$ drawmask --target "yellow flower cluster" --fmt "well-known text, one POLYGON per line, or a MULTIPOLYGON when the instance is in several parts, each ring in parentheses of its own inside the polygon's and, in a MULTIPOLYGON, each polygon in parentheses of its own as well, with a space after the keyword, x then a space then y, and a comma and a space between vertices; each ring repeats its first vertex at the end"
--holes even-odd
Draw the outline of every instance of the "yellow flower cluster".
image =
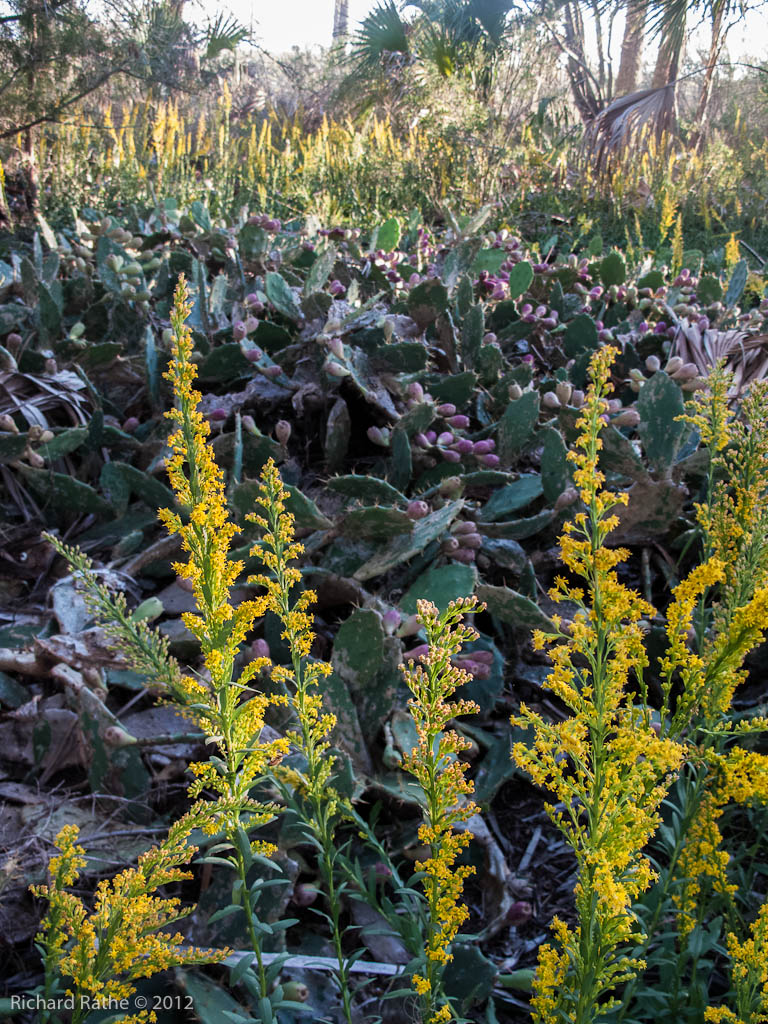
MULTIPOLYGON (((287 753, 291 745, 288 737, 261 742, 265 714, 271 705, 288 702, 286 697, 254 693, 249 685, 258 673, 271 665, 267 657, 251 660, 235 679, 234 669, 236 655, 257 617, 262 617, 271 604, 268 596, 242 602, 235 608, 231 603, 231 589, 245 566, 229 557, 231 542, 237 530, 230 518, 226 503, 223 474, 214 459, 208 442, 209 426, 198 409, 201 396, 193 387, 197 371, 192 359, 192 339, 186 320, 191 309, 183 275, 176 289, 171 319, 173 334, 172 358, 166 376, 173 386, 177 406, 166 414, 177 426, 168 443, 172 453, 167 462, 169 478, 182 511, 163 510, 158 514, 170 532, 178 534, 189 561, 173 565, 179 576, 191 580, 199 614, 185 613, 182 620, 200 642, 209 682, 188 676, 181 677, 181 686, 190 715, 221 749, 224 758, 190 766, 196 777, 189 792, 194 798, 206 788, 218 794, 205 827, 209 835, 223 829, 230 839, 239 828, 254 829, 272 820, 278 808, 254 801, 249 794, 253 784, 287 753)), ((264 854, 275 851, 271 843, 253 842, 253 852, 264 854)))
MULTIPOLYGON (((205 808, 197 807, 172 826, 163 844, 142 854, 136 868, 127 869, 111 880, 102 880, 97 887, 92 911, 68 889, 76 880, 80 869, 86 865, 83 847, 77 845, 78 827, 65 825, 54 840, 61 853, 50 861, 51 884, 32 887, 35 895, 48 899, 48 910, 37 938, 58 973, 72 981, 67 993, 75 996, 75 1006, 87 1005, 89 998, 122 1000, 129 998, 137 991, 133 982, 176 966, 217 962, 225 958, 228 952, 182 946, 182 934, 161 931, 190 911, 182 909, 179 900, 155 895, 160 886, 192 877, 184 868, 196 850, 186 843, 190 832, 206 820, 205 808)), ((155 1019, 149 1011, 141 1011, 126 1019, 134 1024, 155 1019)))
POLYGON ((727 877, 727 866, 730 859, 729 854, 720 848, 722 837, 718 823, 725 805, 711 793, 705 792, 686 833, 685 842, 676 870, 680 883, 674 893, 674 900, 678 908, 678 930, 681 937, 687 936, 698 925, 702 904, 702 897, 706 884, 723 896, 730 897, 736 892, 737 887, 729 883, 727 877))
POLYGON ((705 1021, 709 1024, 762 1024, 768 1017, 768 958, 765 953, 768 948, 768 902, 760 908, 751 930, 751 937, 740 943, 734 934, 729 934, 727 944, 732 963, 732 978, 736 994, 737 1013, 723 1007, 705 1009, 705 1021))
MULTIPOLYGON (((727 719, 735 690, 745 677, 744 658, 764 639, 768 618, 768 380, 753 384, 736 414, 729 406, 733 380, 720 364, 710 374, 708 390, 696 392, 691 409, 683 418, 696 428, 710 455, 706 500, 695 507, 703 539, 704 559, 675 590, 667 614, 668 651, 661 663, 664 697, 661 728, 687 744, 689 759, 699 762, 701 774, 691 785, 692 798, 684 847, 674 871, 677 883, 673 889, 680 935, 687 936, 700 921, 705 890, 710 890, 731 901, 737 889, 727 877, 729 854, 721 847, 720 819, 728 802, 768 801, 768 758, 733 744, 741 732, 766 730, 762 718, 736 725, 727 719), (710 588, 716 588, 714 600, 709 597, 710 588)), ((742 1019, 726 1008, 709 1009, 706 1020, 751 1021, 741 1008, 742 1019)), ((756 930, 754 942, 765 940, 764 928, 756 930)), ((743 950, 732 935, 728 945, 743 950)))
POLYGON ((403 757, 402 768, 415 776, 423 791, 425 820, 418 830, 419 840, 429 848, 429 857, 416 863, 417 870, 424 873, 424 887, 429 911, 428 934, 425 951, 426 975, 414 975, 413 985, 424 1001, 426 1022, 433 1024, 454 1019, 447 1001, 438 1007, 440 967, 451 960, 450 946, 469 913, 460 902, 465 879, 475 871, 471 866, 456 866, 457 858, 472 840, 469 830, 455 831, 457 822, 467 821, 479 808, 466 798, 473 792, 473 784, 465 778, 466 766, 458 758, 471 744, 448 726, 455 717, 478 712, 477 705, 468 700, 450 701, 458 688, 471 681, 471 675, 451 662, 464 643, 478 638, 476 631, 463 623, 463 615, 479 609, 474 597, 453 601, 442 614, 431 602, 419 601, 417 606, 420 621, 425 627, 428 650, 418 663, 400 667, 413 696, 408 705, 417 730, 418 744, 403 757))
POLYGON ((336 722, 335 715, 324 713, 322 697, 315 689, 320 680, 332 672, 331 664, 309 658, 314 638, 312 618, 307 611, 317 598, 313 591, 306 589, 291 604, 291 591, 301 580, 301 571, 290 564, 302 554, 304 548, 294 540, 294 521, 285 504, 288 497, 275 463, 270 459, 263 469, 258 503, 264 514, 251 514, 247 518, 259 525, 265 533, 250 554, 259 558, 269 572, 248 577, 250 582, 266 589, 265 606, 280 619, 283 626, 282 638, 286 640, 291 651, 292 667, 274 666, 271 671, 272 680, 286 687, 299 722, 299 730, 290 732, 286 738, 303 753, 307 761, 306 774, 291 770, 293 777, 299 776, 301 789, 318 811, 320 807, 329 818, 334 815, 340 799, 328 782, 335 760, 327 754, 330 746, 328 737, 336 722))
POLYGON ((555 943, 542 949, 533 1003, 536 1020, 554 1024, 565 1016, 579 1024, 592 1020, 598 1004, 606 1010, 605 994, 636 971, 640 963, 622 954, 620 946, 638 936, 631 903, 649 884, 654 873, 642 852, 659 823, 658 811, 671 779, 682 763, 682 748, 653 731, 647 706, 633 706, 628 680, 641 677, 647 661, 640 619, 655 615, 652 607, 619 581, 615 568, 629 556, 625 549, 608 549, 606 539, 619 521, 612 511, 627 498, 604 489, 604 476, 599 467, 600 437, 614 349, 604 348, 595 353, 590 366, 591 386, 578 423, 581 433, 569 457, 575 465, 574 477, 585 509, 565 525, 561 540, 562 558, 572 577, 580 577, 583 587, 558 576, 551 592, 553 599, 575 602, 579 610, 566 631, 556 617, 555 632, 535 634, 534 646, 548 649, 554 668, 545 683, 572 712, 571 718, 553 723, 523 704, 515 724, 533 729, 532 741, 514 745, 513 758, 539 786, 551 792, 558 802, 547 811, 576 853, 580 871, 575 895, 579 924, 573 931, 560 921, 554 924, 555 943))
MULTIPOLYGON (((197 372, 193 361, 191 332, 185 322, 191 310, 186 284, 182 274, 176 289, 171 317, 173 335, 172 358, 165 376, 173 386, 177 406, 165 414, 178 425, 168 442, 171 454, 165 462, 169 479, 180 506, 187 514, 186 523, 179 513, 165 509, 158 514, 170 533, 179 535, 183 548, 190 556, 187 563, 174 563, 174 571, 191 582, 200 614, 186 613, 183 618, 186 626, 200 641, 213 692, 218 692, 230 685, 235 655, 256 618, 263 615, 268 604, 265 599, 242 602, 236 610, 230 603, 230 590, 243 569, 243 563, 229 559, 231 541, 237 531, 228 514, 222 472, 214 460, 208 441, 210 426, 197 408, 202 396, 192 388, 197 372)), ((210 716, 204 712, 200 715, 202 728, 211 728, 210 716)), ((249 669, 249 676, 254 675, 257 669, 249 669)))

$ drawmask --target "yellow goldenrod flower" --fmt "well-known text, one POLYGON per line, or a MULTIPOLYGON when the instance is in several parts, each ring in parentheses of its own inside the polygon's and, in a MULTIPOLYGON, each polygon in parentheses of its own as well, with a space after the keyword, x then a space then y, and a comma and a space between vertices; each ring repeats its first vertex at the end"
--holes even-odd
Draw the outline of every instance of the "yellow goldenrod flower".
POLYGON ((631 907, 654 876, 643 850, 659 823, 658 809, 683 758, 680 746, 653 731, 647 705, 634 706, 628 682, 635 674, 642 683, 642 669, 648 664, 639 620, 656 614, 649 604, 618 581, 617 566, 629 556, 625 550, 608 548, 605 540, 618 521, 613 512, 628 496, 607 491, 599 465, 600 437, 613 350, 605 347, 594 354, 589 368, 592 381, 578 424, 580 434, 568 458, 575 464, 574 479, 585 509, 565 525, 561 539, 562 560, 572 574, 585 581, 579 588, 559 576, 551 592, 554 599, 576 602, 579 610, 566 631, 556 619, 554 633, 537 635, 536 646, 549 648, 554 668, 545 684, 569 709, 573 717, 554 724, 523 704, 516 724, 532 728, 532 740, 513 747, 513 758, 535 783, 553 794, 558 802, 547 811, 576 853, 580 877, 575 890, 578 925, 573 930, 559 920, 553 923, 555 942, 542 948, 532 1004, 534 1020, 554 1024, 565 1017, 575 1024, 587 1024, 612 1004, 604 996, 639 969, 641 961, 627 956, 620 947, 638 937, 638 928, 631 907))
POLYGON ((286 797, 318 849, 318 861, 329 909, 329 918, 337 964, 336 979, 342 1001, 345 1020, 351 1024, 353 1017, 349 964, 342 945, 341 906, 336 875, 337 850, 334 838, 339 821, 351 812, 348 801, 339 794, 330 781, 335 762, 330 750, 329 736, 336 723, 335 715, 325 712, 318 684, 333 671, 329 663, 311 658, 311 651, 314 640, 313 623, 308 610, 317 597, 312 590, 304 590, 294 599, 291 592, 301 582, 301 572, 293 563, 303 552, 303 547, 294 540, 294 519, 286 507, 287 493, 274 462, 270 459, 262 471, 258 504, 262 510, 247 517, 263 529, 261 538, 250 554, 259 558, 267 571, 249 578, 249 582, 264 588, 264 605, 277 616, 283 627, 282 638, 289 643, 291 666, 272 666, 271 680, 286 691, 286 699, 296 715, 297 727, 288 732, 286 738, 304 760, 304 767, 274 768, 274 774, 286 797))
MULTIPOLYGON (((185 868, 196 849, 186 843, 190 832, 206 820, 206 808, 199 805, 172 826, 163 843, 141 855, 136 868, 127 869, 110 880, 102 880, 97 887, 92 911, 67 889, 73 885, 86 861, 83 848, 77 844, 78 830, 75 825, 63 827, 54 841, 60 853, 50 861, 51 884, 32 887, 33 894, 48 899, 48 909, 37 938, 44 951, 47 984, 56 972, 72 982, 68 991, 75 997, 73 1024, 77 1024, 87 1016, 89 1000, 128 999, 137 991, 133 982, 176 966, 220 962, 229 952, 183 946, 183 935, 161 930, 187 914, 177 898, 165 898, 155 894, 162 885, 192 878, 185 868)), ((150 1011, 141 1011, 131 1018, 136 1024, 151 1020, 150 1011)))
POLYGON ((728 935, 727 944, 732 963, 731 973, 736 999, 736 1013, 727 1007, 707 1008, 705 1012, 705 1021, 710 1024, 763 1024, 768 1014, 768 903, 763 903, 751 928, 750 937, 741 943, 733 933, 728 935))
POLYGON ((455 825, 472 817, 479 808, 466 799, 473 791, 473 784, 465 778, 466 766, 458 758, 471 744, 447 726, 454 717, 478 712, 477 704, 467 700, 449 701, 456 690, 470 681, 472 675, 450 663, 464 643, 477 638, 475 630, 463 623, 463 616, 478 608, 475 598, 453 601, 443 613, 426 600, 417 603, 419 617, 426 630, 428 652, 420 658, 420 664, 401 666, 407 684, 413 695, 408 705, 418 734, 418 745, 403 757, 402 768, 415 776, 423 791, 425 820, 418 830, 419 841, 429 848, 429 858, 416 862, 416 869, 424 873, 424 886, 428 907, 428 933, 425 951, 425 975, 413 975, 413 985, 424 1003, 424 1021, 428 1024, 454 1020, 448 1001, 439 1006, 441 966, 451 961, 450 945, 468 916, 467 908, 460 903, 464 881, 475 870, 469 866, 456 866, 456 860, 473 838, 470 830, 455 831, 455 825))

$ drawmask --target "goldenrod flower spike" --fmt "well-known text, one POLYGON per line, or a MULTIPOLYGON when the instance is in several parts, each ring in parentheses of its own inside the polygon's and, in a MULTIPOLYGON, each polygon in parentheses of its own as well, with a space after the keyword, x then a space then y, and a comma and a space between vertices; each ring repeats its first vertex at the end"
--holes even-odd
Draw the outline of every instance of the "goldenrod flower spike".
MULTIPOLYGON (((218 749, 219 756, 189 766, 195 777, 189 795, 199 797, 205 789, 215 794, 215 800, 196 803, 186 820, 193 819, 208 836, 223 832, 231 851, 229 859, 240 878, 234 901, 242 905, 257 962, 263 999, 269 996, 256 925, 255 903, 259 893, 247 884, 247 871, 253 854, 270 855, 276 848, 270 843, 252 839, 248 833, 272 820, 280 808, 254 799, 250 793, 290 749, 290 737, 281 737, 265 743, 261 738, 269 705, 287 702, 287 698, 252 691, 253 677, 271 664, 267 658, 255 658, 235 677, 235 657, 255 621, 271 605, 268 595, 232 606, 231 589, 244 566, 229 557, 231 541, 236 531, 226 507, 223 474, 214 461, 208 441, 209 427, 199 411, 200 394, 192 388, 197 372, 192 360, 192 337, 185 323, 190 306, 183 276, 176 289, 171 319, 173 331, 172 357, 166 376, 173 386, 177 405, 168 415, 177 425, 169 441, 168 473, 181 510, 161 510, 160 517, 171 533, 178 533, 189 561, 173 566, 179 575, 191 580, 199 614, 184 614, 184 622, 200 642, 206 671, 198 677, 182 674, 162 638, 145 624, 133 622, 122 594, 114 598, 99 581, 88 559, 80 552, 50 539, 69 561, 88 594, 88 602, 117 647, 133 667, 147 676, 150 686, 175 699, 218 749)), ((108 896, 118 914, 123 904, 132 902, 140 876, 122 872, 98 898, 96 922, 103 920, 108 896)), ((159 864, 180 856, 177 837, 185 826, 177 822, 158 851, 159 864)), ((82 946, 75 947, 81 966, 87 962, 82 946)), ((144 908, 150 916, 158 908, 145 900, 144 908)), ((98 978, 107 976, 100 960, 98 978)), ((71 905, 72 915, 81 913, 71 905)))
MULTIPOLYGON (((222 472, 214 460, 208 441, 210 427, 198 409, 202 396, 192 386, 198 372, 193 362, 191 333, 185 322, 191 310, 186 283, 182 275, 175 293, 171 321, 173 334, 172 359, 165 377, 172 383, 177 405, 165 415, 177 424, 177 429, 167 441, 172 453, 167 460, 168 475, 179 504, 188 517, 186 523, 179 513, 166 509, 158 514, 170 533, 179 534, 183 548, 190 556, 187 563, 174 563, 175 572, 192 583, 199 614, 185 613, 183 619, 186 626, 199 639, 211 681, 211 690, 217 693, 230 685, 235 655, 256 619, 264 614, 267 606, 266 598, 243 602, 235 609, 230 602, 230 590, 243 569, 243 563, 229 558, 232 538, 238 531, 228 514, 222 472)), ((257 664, 247 674, 251 678, 262 667, 257 664)), ((193 696, 199 696, 199 685, 192 685, 193 696)), ((208 716, 203 715, 203 727, 208 716)))
POLYGON ((251 555, 259 558, 268 572, 249 577, 249 582, 265 588, 265 604, 281 621, 291 656, 291 666, 272 666, 271 679, 285 689, 299 726, 287 734, 287 739, 303 756, 307 766, 302 770, 276 768, 275 774, 290 804, 296 812, 318 849, 318 860, 329 906, 329 917, 337 962, 336 979, 342 1001, 345 1020, 351 1024, 353 1017, 348 961, 342 946, 341 905, 336 880, 336 860, 335 831, 347 803, 329 783, 336 758, 329 754, 329 736, 336 723, 335 716, 324 711, 322 695, 317 691, 318 683, 333 670, 328 663, 310 658, 314 635, 309 608, 317 598, 313 591, 305 590, 293 601, 292 590, 301 580, 301 572, 292 562, 302 554, 304 548, 294 540, 294 519, 286 509, 287 493, 274 462, 270 459, 263 469, 258 502, 262 512, 247 517, 263 529, 261 540, 251 551, 251 555))
MULTIPOLYGON (((32 887, 35 895, 48 899, 48 910, 36 940, 44 950, 47 1000, 52 996, 55 975, 71 979, 67 994, 74 996, 73 1024, 79 1024, 89 1015, 89 1004, 97 1000, 127 1000, 137 992, 134 982, 173 967, 218 962, 226 958, 227 952, 183 946, 183 935, 161 930, 190 912, 181 908, 179 900, 155 895, 161 886, 193 877, 184 867, 196 851, 186 843, 190 832, 206 820, 206 808, 200 805, 173 825, 164 843, 142 854, 136 866, 98 884, 92 910, 67 889, 73 885, 86 861, 83 848, 77 844, 78 830, 74 825, 64 827, 54 840, 60 852, 50 863, 51 884, 32 887)), ((153 1011, 143 1010, 120 1019, 135 1024, 156 1020, 153 1011)))
POLYGON ((402 767, 415 776, 423 791, 425 820, 418 830, 419 840, 429 848, 429 858, 416 862, 416 869, 424 873, 424 885, 428 908, 428 926, 424 974, 413 976, 413 985, 422 999, 424 1024, 440 1024, 454 1019, 452 1008, 442 995, 441 984, 442 966, 451 960, 450 946, 468 915, 467 907, 460 903, 464 881, 475 870, 468 866, 456 866, 456 859, 473 838, 470 830, 455 831, 455 825, 472 817, 480 808, 467 799, 473 791, 473 784, 465 778, 466 767, 458 756, 472 744, 447 726, 457 716, 475 713, 480 709, 473 701, 449 701, 456 690, 472 680, 472 675, 450 663, 464 643, 478 638, 476 631, 463 623, 464 615, 480 609, 474 597, 453 601, 442 614, 429 601, 419 601, 417 606, 420 620, 426 629, 428 652, 416 663, 400 666, 413 697, 408 704, 418 733, 418 745, 403 758, 402 767))
POLYGON ((727 945, 732 962, 731 975, 736 997, 736 1012, 726 1007, 710 1007, 705 1010, 704 1020, 709 1024, 762 1024, 768 1017, 768 937, 768 904, 764 902, 751 929, 750 937, 741 943, 733 933, 728 934, 727 945))
POLYGON ((629 690, 629 678, 637 677, 643 698, 642 670, 647 664, 640 619, 655 615, 653 608, 618 580, 616 567, 629 556, 627 550, 607 548, 606 539, 618 522, 614 509, 627 501, 627 496, 606 491, 598 460, 613 349, 597 350, 590 366, 591 385, 578 424, 580 434, 568 458, 575 464, 574 479, 584 507, 564 529, 561 539, 562 559, 572 575, 584 581, 580 587, 563 577, 556 578, 551 597, 576 603, 578 611, 566 632, 556 617, 554 634, 535 633, 534 646, 549 649, 554 668, 544 685, 553 691, 573 713, 565 721, 554 723, 523 705, 516 724, 534 729, 531 744, 516 743, 512 757, 538 785, 554 794, 559 808, 549 805, 547 811, 575 852, 580 869, 575 895, 578 924, 573 930, 557 918, 553 923, 554 944, 542 946, 532 1006, 535 1021, 553 1024, 567 1018, 573 1024, 588 1024, 612 1004, 605 996, 642 966, 640 961, 628 957, 621 948, 639 937, 631 903, 650 883, 653 873, 642 851, 659 823, 658 810, 671 777, 682 763, 679 745, 658 736, 651 726, 650 709, 629 690))

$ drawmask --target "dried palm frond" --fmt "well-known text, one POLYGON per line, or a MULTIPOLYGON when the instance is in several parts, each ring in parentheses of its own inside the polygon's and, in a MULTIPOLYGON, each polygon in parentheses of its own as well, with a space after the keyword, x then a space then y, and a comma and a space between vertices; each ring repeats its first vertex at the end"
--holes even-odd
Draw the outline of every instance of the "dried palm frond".
POLYGON ((29 426, 36 425, 45 428, 63 425, 67 422, 76 426, 86 425, 90 417, 92 403, 85 383, 74 371, 60 370, 54 374, 45 376, 13 371, 0 371, 0 414, 20 414, 29 426))
POLYGON ((671 354, 680 356, 684 362, 695 364, 700 375, 706 377, 718 361, 725 360, 726 367, 733 375, 733 384, 730 394, 735 398, 754 381, 760 380, 768 375, 768 333, 754 333, 739 328, 723 331, 715 329, 702 329, 696 324, 684 320, 679 323, 672 345, 671 354))
POLYGON ((607 169, 611 162, 632 146, 641 146, 644 137, 654 135, 658 141, 673 132, 676 124, 676 82, 671 82, 661 87, 642 90, 617 98, 599 112, 587 127, 584 143, 587 155, 593 160, 597 171, 601 173, 607 169))

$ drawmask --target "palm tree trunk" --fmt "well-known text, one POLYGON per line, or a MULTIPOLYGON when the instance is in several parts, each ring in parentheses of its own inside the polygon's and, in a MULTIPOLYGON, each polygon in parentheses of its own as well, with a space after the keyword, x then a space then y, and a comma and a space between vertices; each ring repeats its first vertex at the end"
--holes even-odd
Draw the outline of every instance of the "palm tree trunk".
POLYGON ((568 2, 564 6, 564 35, 568 56, 568 71, 573 98, 581 119, 585 124, 595 118, 602 105, 601 97, 596 95, 589 73, 585 50, 585 37, 583 21, 577 4, 568 2))
POLYGON ((621 49, 620 64, 616 82, 615 92, 617 96, 626 95, 636 91, 643 46, 647 11, 644 5, 639 2, 631 2, 627 8, 626 13, 626 20, 621 49))
POLYGON ((677 33, 663 33, 652 82, 652 88, 660 88, 676 79, 682 57, 685 41, 684 30, 677 33))
POLYGON ((704 80, 699 98, 695 121, 696 128, 693 139, 694 144, 699 148, 703 142, 706 132, 715 70, 720 54, 724 40, 724 36, 722 31, 724 15, 728 6, 728 0, 715 0, 712 9, 712 19, 711 42, 704 80))
POLYGON ((334 7, 333 41, 337 41, 345 39, 348 35, 348 23, 349 19, 348 12, 348 0, 335 0, 334 7))

